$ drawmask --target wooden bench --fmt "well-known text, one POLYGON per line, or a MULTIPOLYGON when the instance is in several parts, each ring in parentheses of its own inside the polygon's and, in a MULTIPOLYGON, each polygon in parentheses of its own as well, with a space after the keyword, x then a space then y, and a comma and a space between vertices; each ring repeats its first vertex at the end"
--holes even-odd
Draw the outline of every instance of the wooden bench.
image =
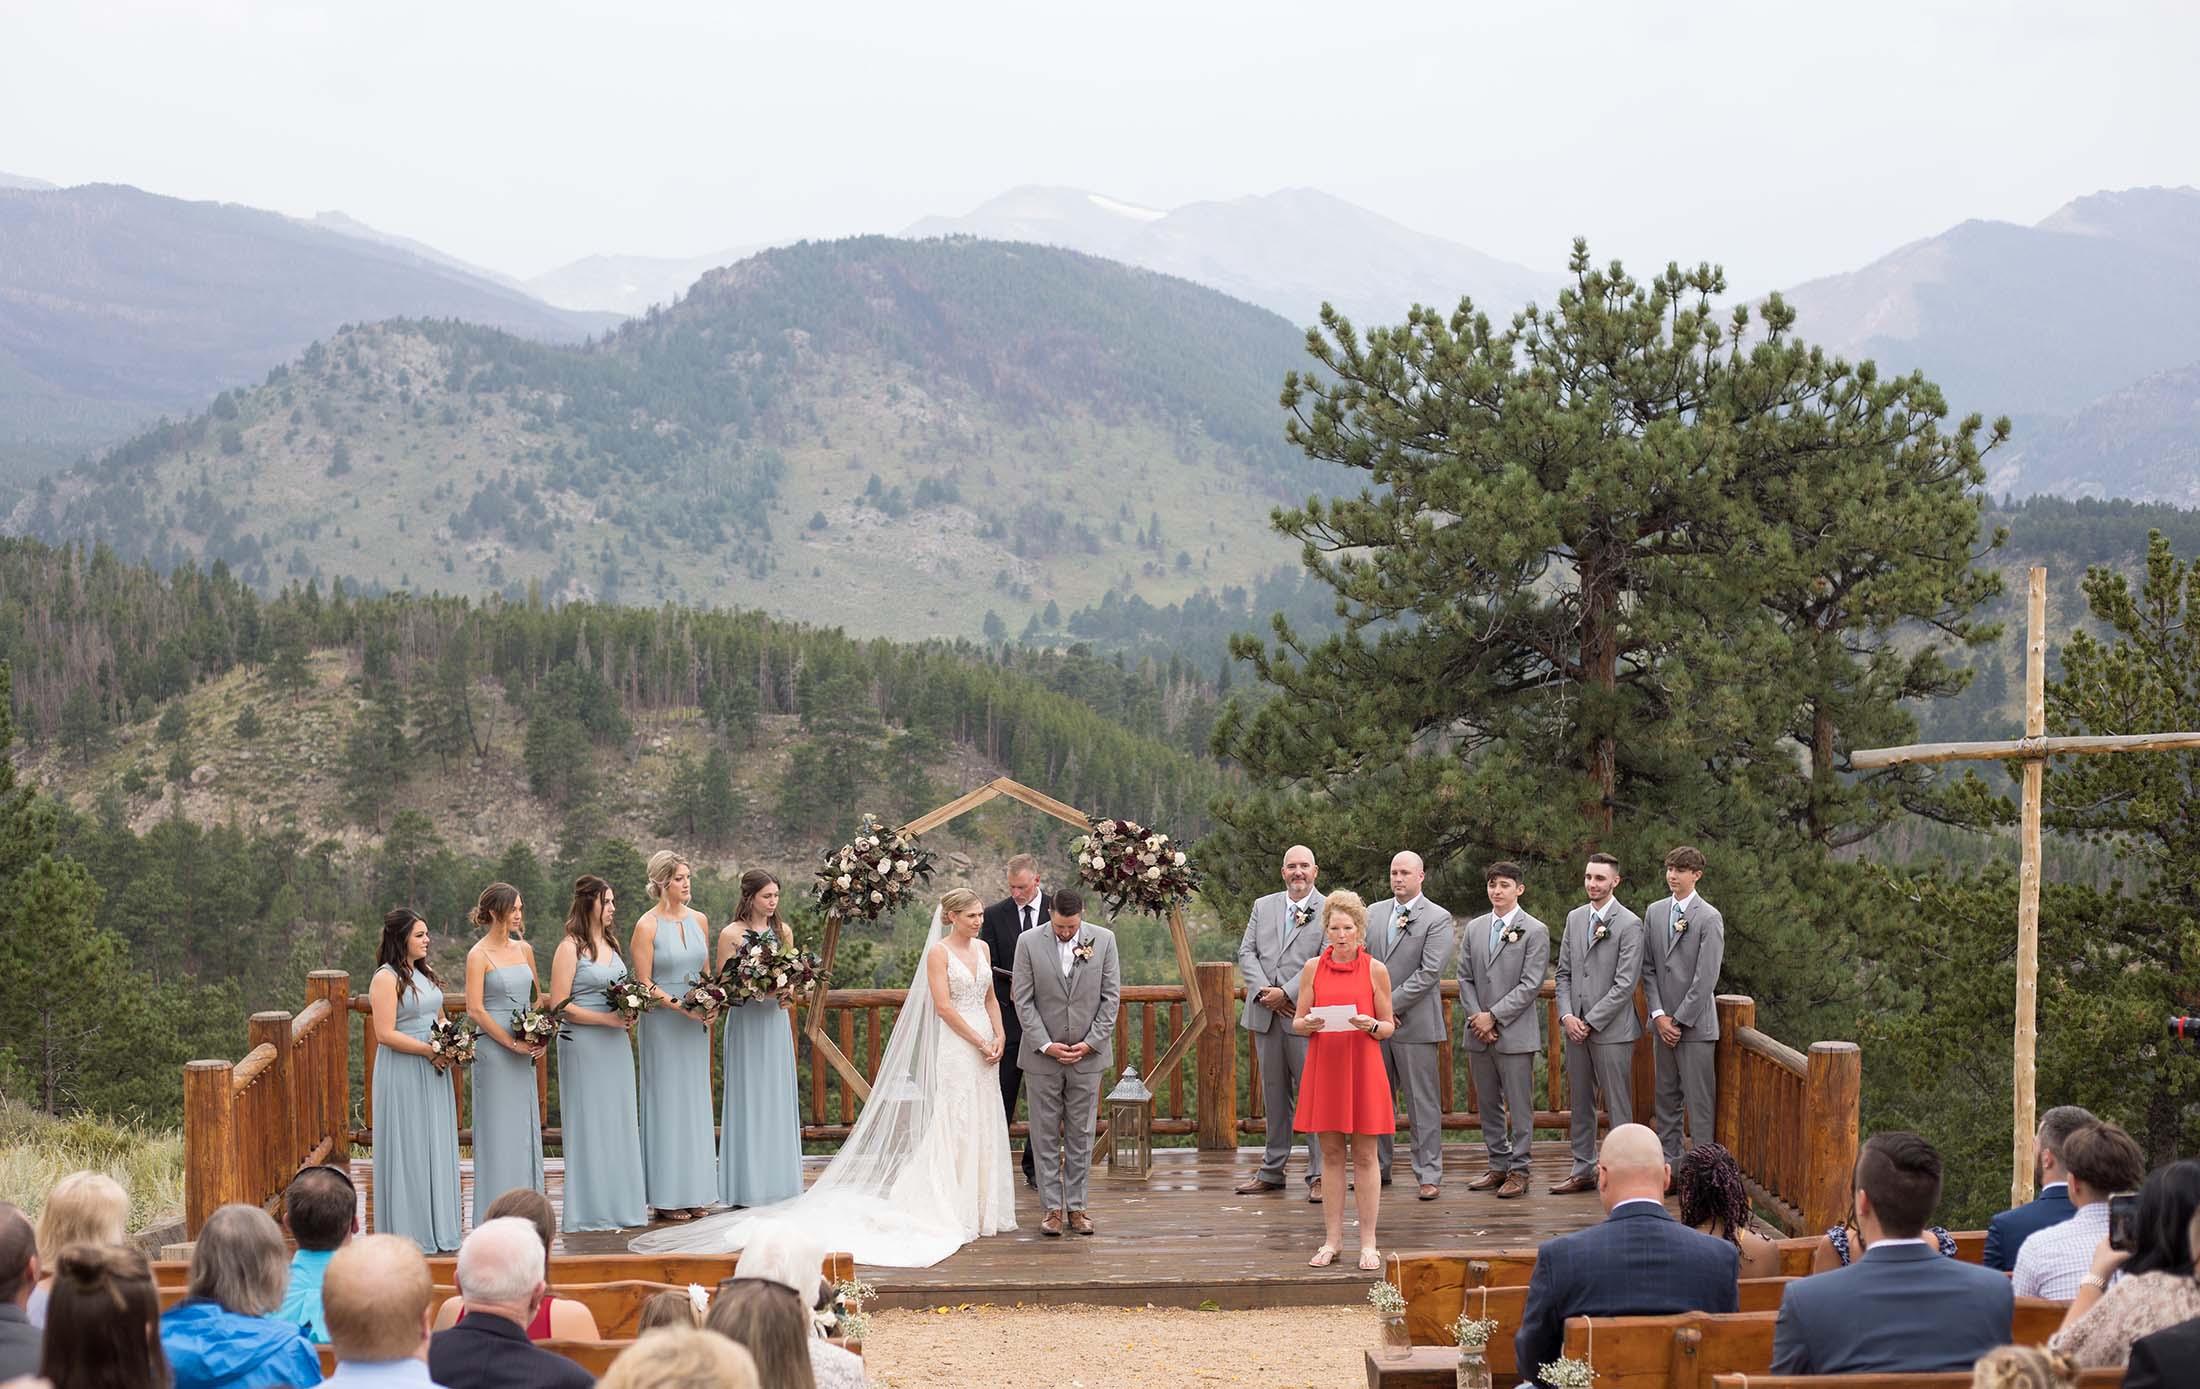
MULTIPOLYGON (((560 1255, 551 1257, 546 1277, 553 1289, 561 1293, 568 1286, 623 1282, 646 1282, 681 1286, 696 1282, 710 1289, 734 1274, 739 1256, 730 1253, 722 1255, 560 1255)), ((188 1282, 188 1263, 177 1260, 166 1260, 153 1263, 157 1288, 182 1290, 188 1282)), ((854 1277, 853 1257, 846 1253, 830 1253, 820 1267, 824 1275, 837 1283, 854 1277)), ((455 1255, 435 1255, 427 1259, 432 1280, 439 1285, 455 1285, 455 1255)))
MULTIPOLYGON (((1877 1373, 1813 1376, 1777 1376, 1757 1374, 1722 1374, 1712 1377, 1713 1389, 1970 1389, 1974 1381, 1970 1371, 1926 1373, 1877 1373)), ((2081 1389, 2120 1389, 2124 1378, 2123 1368, 2081 1370, 2077 1383, 2081 1389)))
MULTIPOLYGON (((1525 1283, 1497 1284, 1432 1289, 1426 1283, 1416 1283, 1417 1292, 1407 1294, 1407 1330, 1413 1345, 1453 1345, 1452 1322, 1470 1307, 1476 1317, 1495 1318, 1500 1324, 1492 1339, 1506 1338, 1509 1365, 1509 1339, 1519 1328, 1527 1290, 1525 1283)), ((1777 1311, 1787 1286, 1795 1280, 1788 1278, 1741 1279, 1738 1285, 1738 1311, 1777 1311)), ((1412 1281, 1418 1267, 1406 1261, 1397 1272, 1412 1281)))
MULTIPOLYGON (((633 1344, 633 1339, 583 1341, 553 1339, 534 1343, 539 1347, 572 1360, 597 1378, 601 1378, 620 1353, 633 1344)), ((334 1373, 336 1363, 333 1347, 321 1345, 317 1349, 324 1378, 334 1373)))

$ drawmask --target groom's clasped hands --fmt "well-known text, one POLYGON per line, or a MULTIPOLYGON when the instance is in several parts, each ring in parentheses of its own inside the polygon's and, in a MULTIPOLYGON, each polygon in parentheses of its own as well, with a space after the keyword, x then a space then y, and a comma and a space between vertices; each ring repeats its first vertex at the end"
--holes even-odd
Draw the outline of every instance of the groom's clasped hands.
POLYGON ((1065 1065, 1074 1065, 1093 1053, 1092 1048, 1081 1041, 1076 1043, 1052 1042, 1042 1049, 1043 1054, 1065 1065))

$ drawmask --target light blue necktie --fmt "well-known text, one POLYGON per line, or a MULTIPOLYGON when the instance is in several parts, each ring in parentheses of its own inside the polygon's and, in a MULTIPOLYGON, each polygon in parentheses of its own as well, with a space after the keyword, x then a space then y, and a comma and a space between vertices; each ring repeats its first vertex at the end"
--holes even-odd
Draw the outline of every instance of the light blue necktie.
POLYGON ((1311 909, 1305 901, 1294 905, 1287 899, 1286 906, 1286 915, 1283 927, 1282 940, 1283 948, 1288 949, 1296 930, 1303 922, 1303 914, 1311 909))
POLYGON ((1497 953, 1500 935, 1506 924, 1506 918, 1493 917, 1489 940, 1489 953, 1493 955, 1497 953))

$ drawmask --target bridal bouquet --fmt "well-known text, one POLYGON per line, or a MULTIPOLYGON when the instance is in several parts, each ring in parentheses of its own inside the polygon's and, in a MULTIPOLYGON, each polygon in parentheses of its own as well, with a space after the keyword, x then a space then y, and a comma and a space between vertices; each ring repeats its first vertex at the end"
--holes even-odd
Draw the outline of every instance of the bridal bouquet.
POLYGON ((566 1015, 571 1002, 569 998, 551 1006, 539 1002, 513 1012, 508 1020, 507 1027, 513 1038, 524 1046, 545 1046, 554 1039, 566 1039, 571 1035, 566 1026, 566 1015))
POLYGON ((1123 818, 1092 819, 1090 832, 1071 844, 1082 884, 1118 910, 1127 906, 1161 916, 1190 899, 1200 886, 1200 875, 1169 836, 1123 818))
POLYGON ((631 977, 614 982, 605 989, 608 1009, 625 1022, 632 1022, 657 1005, 659 1001, 647 985, 631 977))
POLYGON ((873 920, 891 912, 927 883, 933 871, 933 854, 917 844, 915 837, 902 828, 887 828, 874 815, 864 814, 854 840, 825 854, 816 872, 813 890, 823 911, 844 921, 873 920))
POLYGON ((439 1017, 431 1022, 428 1040, 432 1058, 447 1068, 465 1068, 475 1061, 476 1044, 481 1034, 480 1027, 464 1015, 455 1018, 439 1017))

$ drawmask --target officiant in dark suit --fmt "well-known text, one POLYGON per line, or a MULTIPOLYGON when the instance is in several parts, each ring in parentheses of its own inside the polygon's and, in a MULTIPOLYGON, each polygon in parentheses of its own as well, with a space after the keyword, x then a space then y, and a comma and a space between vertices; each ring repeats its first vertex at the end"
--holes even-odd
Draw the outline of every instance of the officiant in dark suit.
MULTIPOLYGON (((1023 1031, 1012 998, 1012 973, 1018 942, 1025 932, 1048 923, 1052 899, 1041 883, 1036 856, 1027 853, 1012 856, 1004 867, 1008 897, 987 906, 979 937, 987 943, 993 963, 993 984, 1001 1009, 1005 1046, 998 1068, 1005 1114, 1013 1125, 1024 1078, 1017 1059, 1023 1031)), ((1031 1142, 1027 1139, 1020 1165, 1027 1185, 1037 1186, 1031 1142)))

